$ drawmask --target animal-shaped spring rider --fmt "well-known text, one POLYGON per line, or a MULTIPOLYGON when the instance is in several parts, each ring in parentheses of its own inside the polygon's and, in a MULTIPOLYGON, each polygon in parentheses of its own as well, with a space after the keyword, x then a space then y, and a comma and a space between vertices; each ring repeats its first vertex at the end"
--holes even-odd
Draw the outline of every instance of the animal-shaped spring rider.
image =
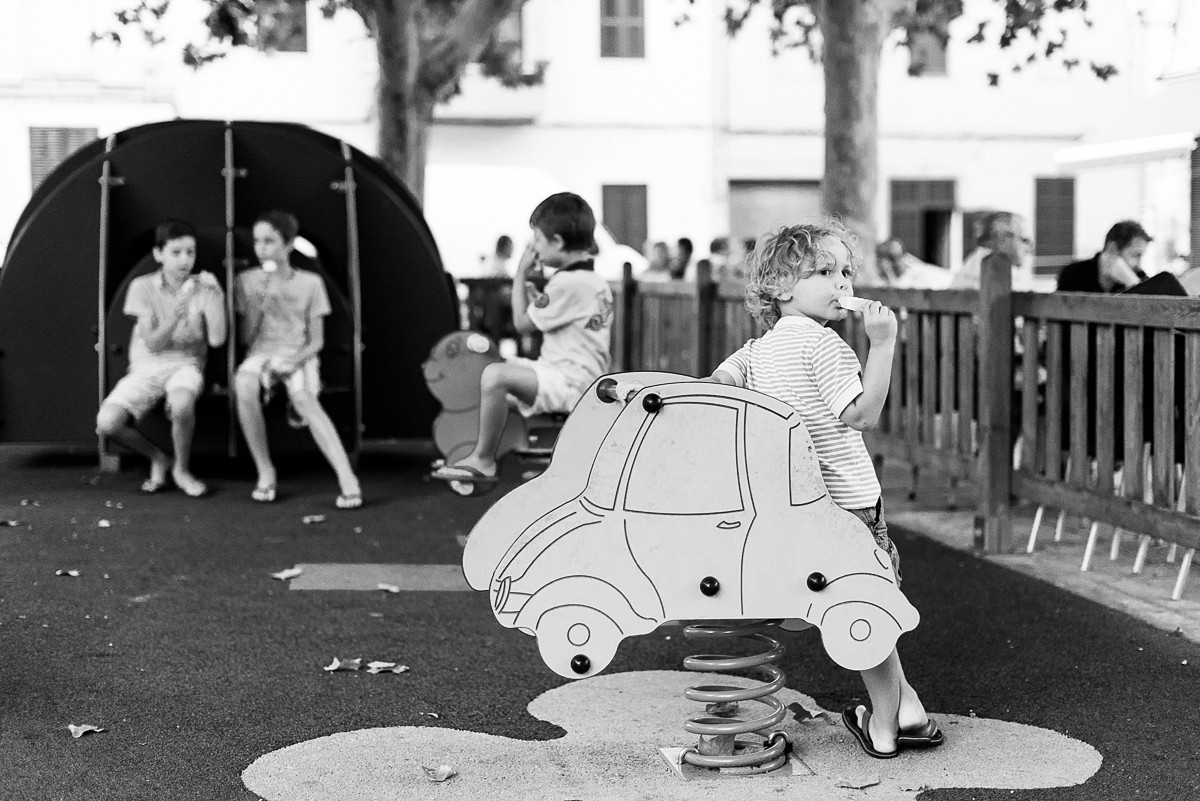
POLYGON ((784 731, 771 731, 786 715, 773 693, 784 685, 783 673, 774 665, 783 655, 774 627, 795 630, 816 626, 828 656, 851 671, 873 668, 887 659, 901 634, 916 627, 920 616, 900 590, 890 559, 858 519, 832 502, 822 479, 811 439, 794 408, 762 393, 667 373, 633 372, 602 377, 588 389, 565 424, 546 472, 497 500, 471 531, 462 560, 466 579, 475 590, 488 591, 495 616, 503 625, 536 637, 542 659, 556 674, 573 679, 595 676, 609 664, 622 638, 648 633, 667 621, 722 621, 719 625, 690 625, 684 633, 706 639, 736 637, 765 647, 752 657, 692 656, 684 667, 704 671, 752 669, 765 680, 760 687, 699 686, 686 690, 687 697, 710 705, 704 716, 686 721, 686 730, 701 737, 698 745, 682 749, 679 758, 694 770, 766 772, 786 766, 790 744, 784 731), (747 701, 766 707, 762 715, 746 715, 734 708, 747 701))
MULTIPOLYGON (((435 344, 422 366, 426 383, 430 391, 443 407, 433 423, 434 444, 443 458, 434 465, 452 464, 468 455, 474 447, 479 429, 480 381, 484 369, 490 364, 504 361, 495 342, 485 335, 474 331, 456 331, 445 336, 435 344)), ((514 451, 531 461, 547 464, 563 415, 539 415, 526 419, 514 408, 510 408, 496 456, 497 460, 514 451)), ((454 492, 466 496, 485 494, 495 487, 496 480, 447 482, 454 492)))

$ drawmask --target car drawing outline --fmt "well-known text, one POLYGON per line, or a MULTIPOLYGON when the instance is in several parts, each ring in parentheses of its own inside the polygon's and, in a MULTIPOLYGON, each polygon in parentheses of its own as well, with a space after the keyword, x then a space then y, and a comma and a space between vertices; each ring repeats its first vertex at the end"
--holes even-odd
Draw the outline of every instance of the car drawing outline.
POLYGON ((900 635, 918 625, 919 615, 900 590, 889 559, 860 520, 829 499, 808 433, 794 408, 761 393, 672 374, 644 372, 608 375, 595 382, 566 421, 547 472, 499 499, 474 527, 464 552, 464 574, 472 588, 488 591, 493 613, 501 624, 536 636, 542 658, 558 675, 582 679, 606 668, 624 637, 648 633, 667 621, 684 620, 786 619, 785 628, 818 627, 827 653, 840 665, 857 671, 876 666, 889 655, 900 635))

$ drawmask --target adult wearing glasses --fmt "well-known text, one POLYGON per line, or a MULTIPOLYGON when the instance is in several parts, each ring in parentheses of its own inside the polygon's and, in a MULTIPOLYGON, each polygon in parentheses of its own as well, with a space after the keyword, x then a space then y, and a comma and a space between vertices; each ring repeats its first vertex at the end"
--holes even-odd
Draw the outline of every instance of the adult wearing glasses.
POLYGON ((961 268, 955 274, 950 286, 955 289, 968 288, 977 289, 980 284, 980 273, 984 259, 994 252, 1001 252, 1007 255, 1012 265, 1012 289, 1017 292, 1028 289, 1032 279, 1030 257, 1033 242, 1028 233, 1027 223, 1021 215, 1011 212, 999 211, 987 214, 982 220, 975 248, 966 258, 961 268))

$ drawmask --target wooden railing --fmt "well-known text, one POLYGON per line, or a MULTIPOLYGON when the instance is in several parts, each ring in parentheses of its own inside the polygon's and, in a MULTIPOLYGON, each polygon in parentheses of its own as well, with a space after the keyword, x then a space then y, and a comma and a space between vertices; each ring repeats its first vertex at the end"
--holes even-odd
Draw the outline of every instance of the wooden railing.
MULTIPOLYGON (((867 436, 868 445, 878 458, 899 458, 916 467, 948 471, 953 480, 973 479, 977 487, 983 548, 994 553, 1013 552, 1019 544, 1012 530, 1012 498, 1020 498, 1131 531, 1164 539, 1188 549, 1185 562, 1200 543, 1200 299, 1163 297, 1012 293, 1008 269, 986 269, 980 290, 910 290, 862 287, 857 294, 880 300, 900 315, 900 331, 890 390, 879 428, 867 436)), ((742 306, 741 285, 711 284, 702 272, 695 283, 635 283, 629 275, 615 286, 614 370, 654 369, 702 376, 758 332, 742 306)), ((862 357, 868 343, 857 318, 850 319, 841 332, 862 357)))

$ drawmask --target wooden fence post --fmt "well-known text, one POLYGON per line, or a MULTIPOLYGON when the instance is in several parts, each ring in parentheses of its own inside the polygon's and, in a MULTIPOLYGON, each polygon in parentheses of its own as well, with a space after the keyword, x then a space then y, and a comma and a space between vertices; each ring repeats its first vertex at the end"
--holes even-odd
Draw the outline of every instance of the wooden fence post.
POLYGON ((697 377, 704 377, 710 375, 712 368, 711 360, 714 298, 714 286, 712 282, 712 264, 705 258, 697 263, 695 286, 696 354, 695 368, 697 377))
POLYGON ((637 284, 633 277, 632 263, 623 263, 618 316, 618 355, 620 371, 631 371, 641 366, 633 364, 634 340, 636 327, 636 298, 637 284))
POLYGON ((1001 252, 994 252, 984 259, 981 268, 978 317, 979 367, 978 419, 979 449, 977 477, 978 483, 979 512, 983 525, 983 549, 989 553, 1008 553, 1015 550, 1011 527, 1012 448, 1010 411, 1013 391, 1012 351, 1014 326, 1012 312, 1011 259, 1001 252))

